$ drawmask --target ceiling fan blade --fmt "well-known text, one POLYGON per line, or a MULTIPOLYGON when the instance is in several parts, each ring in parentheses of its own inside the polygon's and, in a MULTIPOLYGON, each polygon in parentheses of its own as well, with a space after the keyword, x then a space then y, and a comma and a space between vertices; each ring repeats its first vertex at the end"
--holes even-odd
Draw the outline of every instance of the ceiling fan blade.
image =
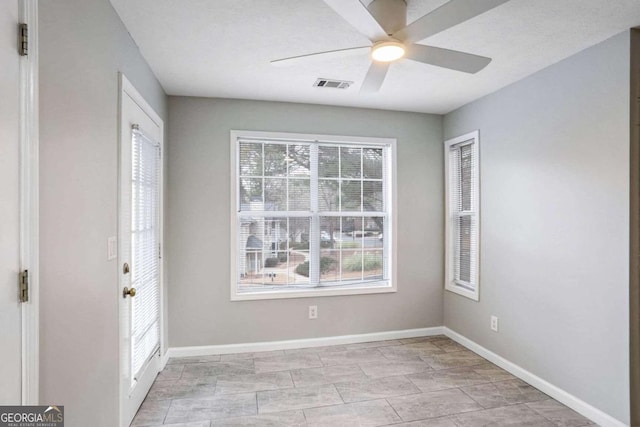
POLYGON ((416 44, 408 46, 405 56, 407 59, 440 67, 451 69, 467 73, 474 74, 486 67, 492 60, 490 58, 452 50, 416 44))
POLYGON ((510 0, 450 0, 450 1, 413 22, 403 29, 393 34, 393 37, 408 43, 417 42, 470 19, 509 1, 510 0))
POLYGON ((360 93, 373 93, 378 92, 382 85, 387 74, 391 62, 380 62, 372 61, 371 65, 363 82, 360 89, 360 93))
POLYGON ((387 39, 388 35, 364 5, 358 0, 324 0, 324 2, 361 33, 371 40, 376 41, 387 39))
POLYGON ((364 47, 359 47, 336 50, 315 53, 280 59, 271 61, 271 64, 275 66, 292 66, 335 58, 341 58, 361 54, 367 54, 371 50, 371 46, 362 46, 364 47))

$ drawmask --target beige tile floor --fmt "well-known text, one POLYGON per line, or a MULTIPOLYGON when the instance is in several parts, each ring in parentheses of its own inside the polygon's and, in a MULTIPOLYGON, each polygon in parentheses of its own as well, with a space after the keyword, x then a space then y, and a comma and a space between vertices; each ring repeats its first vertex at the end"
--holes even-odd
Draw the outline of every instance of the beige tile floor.
POLYGON ((172 359, 159 375, 134 420, 132 426, 212 427, 217 426, 374 426, 471 427, 494 426, 570 427, 593 426, 590 421, 446 337, 436 336, 317 348, 172 359))

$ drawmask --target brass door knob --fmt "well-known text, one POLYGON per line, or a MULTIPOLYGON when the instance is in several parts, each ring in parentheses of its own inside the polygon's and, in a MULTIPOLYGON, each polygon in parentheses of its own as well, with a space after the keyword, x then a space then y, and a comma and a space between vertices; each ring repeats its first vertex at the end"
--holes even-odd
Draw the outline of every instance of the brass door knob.
POLYGON ((130 288, 125 287, 123 290, 123 298, 127 298, 126 297, 128 294, 130 297, 134 297, 136 294, 136 289, 134 288, 130 288))

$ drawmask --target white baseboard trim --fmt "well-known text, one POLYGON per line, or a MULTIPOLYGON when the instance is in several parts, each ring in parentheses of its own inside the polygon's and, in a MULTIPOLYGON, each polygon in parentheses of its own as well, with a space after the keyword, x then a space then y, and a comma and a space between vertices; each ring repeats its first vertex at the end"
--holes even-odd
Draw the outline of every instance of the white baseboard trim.
POLYGON ((450 338, 498 366, 531 385, 594 422, 603 427, 624 427, 627 425, 620 421, 571 394, 537 376, 532 373, 485 348, 460 334, 446 327, 443 327, 444 334, 450 338))
POLYGON ((162 358, 162 366, 166 365, 170 357, 182 357, 215 355, 318 347, 324 346, 353 344, 367 342, 440 335, 445 335, 517 377, 535 387, 551 397, 603 427, 626 427, 624 423, 620 421, 582 400, 513 363, 458 333, 446 327, 432 327, 413 329, 362 334, 278 341, 219 345, 176 347, 170 347, 162 358))
POLYGON ((167 349, 167 353, 166 351, 163 356, 161 353, 160 360, 160 370, 163 370, 166 366, 170 357, 167 349))
POLYGON ((280 341, 202 346, 178 347, 170 347, 166 355, 168 357, 179 357, 200 356, 254 352, 317 347, 335 345, 340 345, 387 340, 428 336, 440 335, 444 333, 444 327, 433 327, 429 328, 423 328, 352 335, 337 336, 280 341))

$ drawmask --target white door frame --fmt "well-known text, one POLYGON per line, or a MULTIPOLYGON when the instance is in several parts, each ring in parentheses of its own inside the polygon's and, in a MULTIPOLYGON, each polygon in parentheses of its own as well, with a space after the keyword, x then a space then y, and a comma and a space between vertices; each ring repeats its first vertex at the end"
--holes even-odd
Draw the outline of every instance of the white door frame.
MULTIPOLYGON (((123 126, 123 113, 122 108, 124 95, 129 96, 158 126, 160 130, 160 137, 158 142, 160 146, 161 160, 159 182, 159 202, 160 206, 159 219, 160 260, 159 265, 159 290, 160 294, 159 303, 160 339, 160 369, 162 369, 168 358, 163 353, 165 348, 164 335, 164 248, 163 232, 164 227, 164 123, 162 119, 126 77, 123 73, 119 73, 119 103, 118 110, 119 155, 118 157, 119 169, 122 168, 122 156, 121 151, 124 137, 123 126)), ((122 358, 119 356, 119 377, 118 381, 119 397, 119 422, 122 427, 128 427, 125 421, 125 413, 123 405, 125 397, 120 383, 123 373, 122 358)), ((118 240, 120 240, 121 234, 122 209, 120 201, 121 183, 121 175, 119 171, 118 193, 118 240)), ((121 280, 117 280, 117 294, 119 308, 122 295, 121 280)), ((118 275, 119 279, 122 266, 121 251, 118 250, 118 275)), ((122 323, 120 318, 119 333, 119 344, 122 344, 122 323)), ((118 248, 123 243, 118 241, 118 248)), ((122 355, 122 348, 118 354, 122 355)))
POLYGON ((20 87, 20 202, 20 271, 29 270, 29 301, 21 304, 22 374, 22 405, 37 405, 39 398, 39 128, 38 75, 38 11, 37 0, 18 0, 20 22, 28 24, 28 55, 19 58, 20 87))

